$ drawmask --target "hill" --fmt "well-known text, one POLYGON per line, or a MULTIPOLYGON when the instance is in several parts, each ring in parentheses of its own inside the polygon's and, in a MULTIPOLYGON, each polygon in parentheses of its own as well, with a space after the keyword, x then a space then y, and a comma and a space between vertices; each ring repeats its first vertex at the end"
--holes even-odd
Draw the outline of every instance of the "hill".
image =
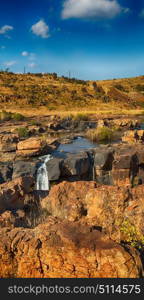
POLYGON ((47 112, 56 111, 58 112, 63 111, 79 111, 83 110, 88 111, 115 111, 116 106, 118 110, 136 110, 140 110, 144 109, 144 76, 132 78, 97 81, 87 81, 75 79, 70 79, 66 77, 58 77, 56 73, 50 74, 30 74, 32 73, 24 74, 16 74, 9 72, 0 72, 0 109, 13 110, 37 111, 38 114, 41 111, 47 112))

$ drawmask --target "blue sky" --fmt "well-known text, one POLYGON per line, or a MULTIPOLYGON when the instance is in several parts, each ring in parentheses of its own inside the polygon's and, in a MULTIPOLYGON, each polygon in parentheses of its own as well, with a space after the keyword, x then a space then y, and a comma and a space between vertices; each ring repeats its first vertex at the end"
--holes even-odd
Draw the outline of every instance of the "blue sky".
POLYGON ((144 0, 44 0, 6 0, 2 0, 0 12, 0 68, 3 69, 9 68, 12 72, 23 72, 25 66, 27 72, 56 72, 60 75, 68 76, 69 70, 72 77, 92 80, 135 76, 144 75, 144 0))

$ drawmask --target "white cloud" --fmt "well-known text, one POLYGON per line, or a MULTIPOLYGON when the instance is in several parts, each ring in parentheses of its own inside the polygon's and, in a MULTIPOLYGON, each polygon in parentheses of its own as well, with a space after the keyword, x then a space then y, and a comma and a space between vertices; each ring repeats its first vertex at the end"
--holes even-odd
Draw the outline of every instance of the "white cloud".
POLYGON ((33 63, 29 63, 28 66, 28 67, 33 68, 34 68, 38 65, 36 63, 32 62, 33 63))
POLYGON ((34 34, 43 38, 47 38, 50 37, 49 31, 49 27, 44 20, 41 20, 39 21, 31 27, 31 30, 34 34))
POLYGON ((9 31, 13 30, 13 27, 8 25, 5 25, 1 27, 0 30, 0 34, 5 34, 9 31))
POLYGON ((144 18, 144 9, 142 9, 139 15, 141 18, 144 18))
POLYGON ((16 64, 16 61, 7 61, 9 62, 5 62, 4 64, 6 67, 10 67, 16 64))
POLYGON ((21 54, 21 55, 26 57, 27 56, 30 54, 26 51, 23 51, 21 54))
POLYGON ((78 0, 65 0, 63 6, 62 17, 63 19, 74 18, 93 18, 97 19, 102 18, 112 18, 116 16, 122 12, 124 10, 123 9, 120 5, 117 0, 78 0))

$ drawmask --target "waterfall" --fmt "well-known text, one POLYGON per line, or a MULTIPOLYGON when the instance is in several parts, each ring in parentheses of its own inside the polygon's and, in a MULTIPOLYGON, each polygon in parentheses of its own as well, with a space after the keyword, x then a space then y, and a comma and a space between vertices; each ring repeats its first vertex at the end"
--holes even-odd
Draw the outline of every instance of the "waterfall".
POLYGON ((51 159, 51 155, 48 155, 43 157, 44 159, 43 163, 42 163, 37 172, 36 188, 36 190, 41 191, 49 191, 49 181, 47 168, 46 163, 51 159))

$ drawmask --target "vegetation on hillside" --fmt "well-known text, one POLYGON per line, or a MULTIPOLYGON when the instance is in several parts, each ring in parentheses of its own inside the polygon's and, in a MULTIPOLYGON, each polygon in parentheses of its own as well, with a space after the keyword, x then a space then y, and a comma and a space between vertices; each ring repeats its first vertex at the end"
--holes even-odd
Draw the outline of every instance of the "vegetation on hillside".
POLYGON ((77 111, 81 111, 81 109, 85 108, 85 110, 91 109, 92 110, 96 110, 100 108, 104 110, 112 108, 128 108, 133 109, 135 108, 140 109, 144 107, 144 76, 134 78, 110 80, 98 81, 86 81, 73 78, 69 78, 64 76, 58 77, 56 73, 48 74, 50 73, 42 74, 41 73, 35 74, 28 73, 26 74, 15 74, 11 72, 1 71, 0 74, 0 103, 1 109, 6 109, 10 107, 17 107, 22 108, 26 107, 31 108, 45 107, 48 111, 60 110, 58 111, 77 109, 77 111))

